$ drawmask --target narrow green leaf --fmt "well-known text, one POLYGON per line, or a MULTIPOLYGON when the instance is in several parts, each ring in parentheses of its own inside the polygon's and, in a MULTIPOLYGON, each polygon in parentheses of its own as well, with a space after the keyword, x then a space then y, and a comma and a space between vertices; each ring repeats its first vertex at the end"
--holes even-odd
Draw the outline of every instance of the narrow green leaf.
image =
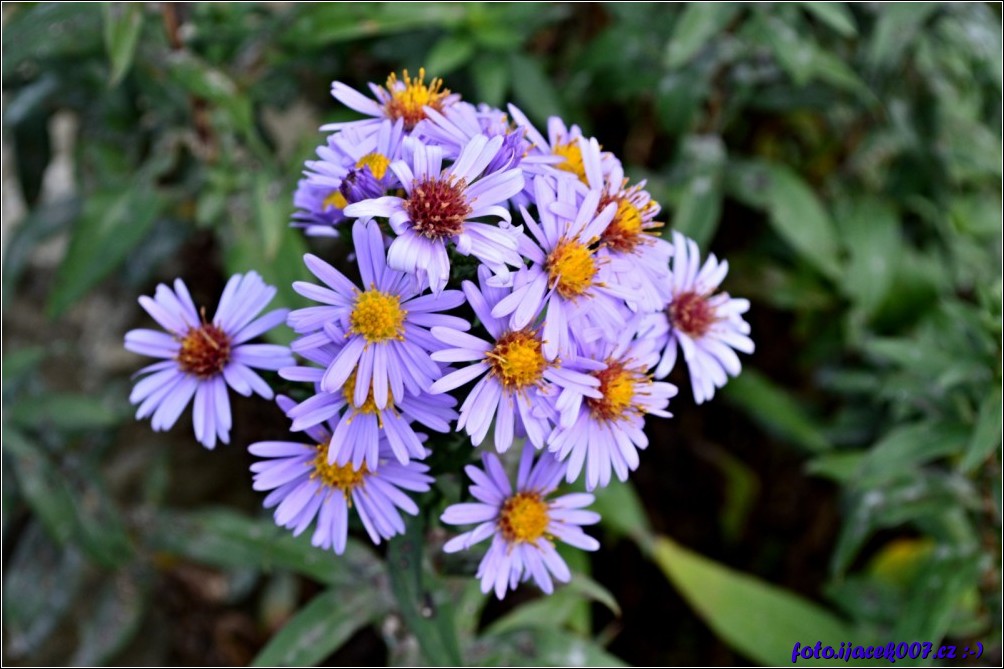
POLYGON ((141 3, 127 2, 123 3, 104 3, 104 39, 111 66, 109 86, 114 87, 121 81, 131 66, 142 28, 144 8, 141 3))
POLYGON ((118 423, 127 412, 125 404, 113 409, 103 397, 73 393, 50 393, 17 404, 10 409, 9 417, 13 423, 23 427, 33 427, 38 429, 81 430, 106 428, 118 423))
POLYGON ((153 526, 146 535, 153 549, 217 567, 230 568, 255 567, 264 571, 287 569, 327 584, 355 583, 361 587, 377 578, 382 565, 369 549, 350 539, 345 554, 337 557, 330 551, 321 550, 311 545, 309 536, 294 537, 287 531, 276 526, 271 518, 254 519, 226 509, 207 509, 192 513, 163 512, 150 522, 153 526))
POLYGON ((475 52, 475 43, 465 35, 447 35, 440 39, 431 49, 425 59, 425 67, 430 76, 444 76, 468 63, 475 52))
POLYGON ((559 585, 552 595, 546 595, 520 606, 496 621, 486 630, 486 634, 498 635, 518 629, 562 628, 569 624, 576 611, 577 606, 582 602, 595 601, 603 604, 618 617, 621 612, 612 594, 605 588, 588 577, 576 572, 569 584, 559 585))
POLYGON ((474 646, 472 664, 483 666, 627 666, 621 659, 614 656, 593 641, 562 630, 550 628, 539 630, 518 630, 495 636, 485 636, 474 646))
POLYGON ((505 101, 505 95, 509 88, 511 73, 510 62, 506 59, 500 58, 492 54, 480 54, 472 61, 471 72, 478 98, 487 104, 500 107, 505 101))
MULTIPOLYGON (((745 574, 737 572, 690 551, 666 537, 655 538, 653 559, 691 606, 722 640, 750 660, 767 666, 791 663, 794 642, 813 643, 817 640, 832 644, 852 638, 852 630, 832 613, 787 591, 745 574)), ((816 664, 828 664, 823 659, 816 664)))
POLYGON ((643 506, 635 490, 629 482, 612 481, 607 487, 594 491, 595 501, 591 509, 601 515, 601 523, 605 529, 613 533, 630 537, 644 549, 648 548, 654 535, 643 506))
POLYGON ((667 67, 676 68, 686 64, 710 41, 729 24, 742 8, 742 5, 735 3, 693 3, 684 5, 681 13, 670 37, 666 52, 665 63, 667 67))
POLYGON ((149 599, 148 587, 141 582, 135 570, 120 570, 106 580, 100 589, 89 598, 88 615, 79 618, 79 642, 69 663, 72 666, 107 666, 129 643, 139 630, 149 599))
POLYGON ((960 466, 963 472, 971 472, 983 464, 994 450, 1001 446, 1002 436, 1002 393, 1000 387, 996 387, 991 392, 982 402, 973 432, 969 441, 967 449, 960 466))
POLYGON ((254 140, 258 137, 255 128, 251 100, 224 71, 212 66, 186 50, 172 52, 167 58, 168 72, 173 81, 191 94, 208 102, 223 111, 232 125, 247 138, 254 140))
POLYGON ((924 421, 918 423, 898 426, 870 448, 862 460, 851 485, 860 487, 877 486, 883 481, 901 477, 907 471, 937 458, 961 452, 968 436, 966 427, 956 422, 944 421, 924 421))
POLYGON ((845 294, 855 302, 855 306, 870 315, 882 304, 895 276, 899 249, 902 243, 899 220, 894 210, 883 202, 871 198, 856 197, 838 207, 836 220, 849 257, 840 285, 845 294))
POLYGON ((33 372, 45 357, 47 351, 41 346, 31 346, 12 350, 3 355, 2 364, 2 379, 4 384, 10 384, 33 372))
POLYGON ((793 396, 755 370, 747 368, 737 377, 731 380, 722 393, 728 400, 743 409, 750 418, 781 437, 811 452, 818 452, 828 450, 830 445, 820 428, 793 396))
POLYGON ((405 623, 416 638, 427 661, 433 666, 462 665, 463 661, 457 640, 456 628, 452 603, 445 599, 438 601, 434 598, 435 590, 426 587, 422 559, 424 540, 424 526, 420 518, 409 519, 406 533, 388 541, 387 564, 391 588, 405 623))
POLYGON ((939 3, 925 3, 907 2, 901 3, 884 4, 878 7, 879 13, 868 47, 868 56, 871 64, 883 67, 894 65, 905 49, 918 43, 914 38, 922 26, 932 14, 939 9, 939 3))
POLYGON ((566 116, 557 90, 552 80, 544 70, 539 61, 518 53, 514 53, 510 55, 512 78, 512 87, 515 100, 526 114, 532 119, 542 121, 553 115, 566 116))
POLYGON ((720 136, 709 135, 688 138, 684 145, 684 161, 691 166, 692 175, 684 186, 671 221, 671 229, 676 230, 691 238, 703 249, 707 248, 718 226, 723 202, 723 190, 722 179, 725 160, 725 149, 720 136))
POLYGON ((769 168, 767 189, 769 220, 774 228, 800 255, 830 278, 838 278, 840 273, 837 238, 831 218, 815 194, 799 175, 786 166, 774 165, 769 168))
POLYGON ((802 2, 801 5, 806 12, 820 20, 842 36, 847 37, 856 36, 858 32, 855 20, 849 8, 842 2, 802 2))
POLYGON ((54 541, 63 545, 73 536, 76 529, 76 509, 77 503, 66 481, 52 462, 20 433, 13 429, 6 429, 3 442, 4 450, 11 455, 20 490, 29 507, 33 510, 54 541))
POLYGON ((386 612, 387 603, 370 591, 362 588, 338 588, 325 591, 316 596, 280 629, 253 660, 250 666, 315 666, 339 648, 360 629, 376 621, 386 612))
POLYGON ((60 315, 101 280, 115 270, 125 259, 128 254, 146 235, 164 205, 164 198, 151 187, 145 177, 140 176, 131 184, 123 184, 121 189, 102 191, 94 194, 85 201, 81 217, 75 223, 67 253, 57 272, 53 290, 49 297, 48 312, 53 317, 60 315))
POLYGON ((17 540, 11 557, 5 560, 3 590, 4 654, 5 665, 13 658, 23 658, 36 651, 49 640, 69 613, 74 600, 84 584, 87 563, 73 546, 56 545, 38 522, 30 522, 17 540))

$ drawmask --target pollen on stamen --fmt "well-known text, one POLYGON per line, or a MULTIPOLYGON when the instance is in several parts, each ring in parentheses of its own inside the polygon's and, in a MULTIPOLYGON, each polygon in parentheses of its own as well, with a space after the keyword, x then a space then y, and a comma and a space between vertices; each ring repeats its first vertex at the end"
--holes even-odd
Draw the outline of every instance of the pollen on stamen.
POLYGON ((600 382, 599 391, 602 397, 596 398, 585 398, 586 404, 594 417, 601 420, 610 421, 618 420, 639 412, 634 405, 636 386, 640 383, 648 383, 648 377, 638 371, 627 366, 621 361, 608 359, 606 368, 593 374, 600 382))
POLYGON ((668 318, 673 327, 691 337, 698 338, 704 335, 709 330, 716 319, 715 313, 711 307, 706 296, 693 291, 677 294, 667 309, 668 318))
POLYGON ((534 543, 546 534, 546 530, 550 520, 548 512, 548 506, 537 492, 519 492, 505 500, 499 513, 498 527, 503 537, 510 543, 534 543))
POLYGON ((565 239, 559 242, 546 259, 546 266, 549 277, 549 287, 556 289, 559 295, 566 299, 573 299, 584 295, 594 284, 594 279, 598 270, 592 251, 585 245, 574 240, 565 239))
POLYGON ((388 77, 386 88, 392 97, 385 103, 385 110, 388 117, 392 120, 403 119, 405 130, 411 130, 420 121, 426 118, 425 107, 430 107, 438 111, 442 111, 444 99, 451 93, 448 89, 442 88, 443 81, 438 78, 432 79, 427 86, 424 82, 425 71, 422 67, 417 78, 411 78, 406 70, 402 71, 403 87, 398 84, 402 83, 394 72, 388 77))
POLYGON ((319 479, 325 486, 334 490, 341 491, 347 501, 351 504, 351 491, 363 484, 368 472, 365 462, 357 469, 350 463, 339 465, 328 462, 330 441, 325 443, 316 445, 316 454, 312 462, 313 470, 309 477, 313 479, 319 479))
POLYGON ((192 327, 181 341, 181 347, 177 357, 181 370, 202 379, 210 378, 221 373, 231 357, 232 343, 230 336, 221 328, 213 324, 203 322, 200 326, 192 327))
POLYGON ((361 292, 356 298, 350 317, 349 335, 356 334, 363 336, 370 343, 381 343, 392 339, 403 340, 404 322, 407 312, 401 306, 399 296, 382 292, 371 287, 369 291, 361 292))
POLYGON ((364 167, 368 167, 373 177, 379 180, 385 176, 391 162, 389 158, 377 152, 372 152, 365 155, 358 160, 355 165, 356 170, 364 167))
POLYGON ((463 179, 448 179, 432 178, 417 182, 413 187, 411 195, 404 203, 404 208, 413 223, 413 230, 427 238, 435 240, 460 234, 463 230, 465 220, 473 211, 464 194, 465 183, 463 179))
POLYGON ((584 183, 588 183, 581 149, 578 139, 572 139, 566 143, 555 143, 552 149, 552 153, 564 159, 564 162, 556 165, 557 168, 574 174, 584 183))
POLYGON ((549 365, 542 352, 542 342, 535 332, 525 329, 507 333, 498 339, 496 345, 486 356, 491 372, 499 381, 505 389, 520 391, 528 387, 540 385, 544 373, 549 365))

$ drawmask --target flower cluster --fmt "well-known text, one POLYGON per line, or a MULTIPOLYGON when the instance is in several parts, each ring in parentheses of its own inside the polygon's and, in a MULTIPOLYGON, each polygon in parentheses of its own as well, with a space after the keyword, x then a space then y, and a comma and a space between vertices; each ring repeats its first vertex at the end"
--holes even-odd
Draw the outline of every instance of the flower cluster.
POLYGON ((422 71, 414 79, 406 71, 364 94, 336 81, 331 94, 365 119, 323 126, 330 133, 296 188, 294 224, 307 234, 351 239, 355 267, 346 275, 329 260, 307 254, 304 263, 317 282, 296 282, 293 289, 317 305, 250 321, 270 296, 255 275, 232 278, 213 323, 198 314, 179 281, 174 294, 164 286, 142 304, 172 335, 136 330, 126 337, 130 349, 163 358, 133 390, 139 418, 152 414, 155 429, 170 427, 195 393, 195 434, 209 447, 231 427, 225 387, 271 396, 271 391, 249 367, 277 370, 285 381, 310 384, 295 400, 280 396, 278 405, 309 442, 266 441, 251 445, 255 489, 272 491, 265 500, 277 523, 299 534, 314 522, 314 544, 341 553, 346 545, 349 509, 353 507, 375 543, 405 531, 400 511, 415 515, 419 506, 401 490, 424 493, 434 480, 425 461, 430 453, 457 443, 429 433, 464 432, 480 453, 483 468, 467 466, 472 502, 453 504, 442 515, 442 523, 476 526, 445 544, 448 553, 492 539, 478 572, 483 591, 502 595, 529 579, 546 592, 571 576, 553 541, 595 551, 599 544, 580 528, 600 520, 588 507, 594 490, 630 476, 647 445, 645 416, 666 417, 677 388, 666 380, 682 351, 696 403, 705 402, 742 368, 736 353, 754 351, 744 314, 750 304, 718 290, 729 266, 711 255, 703 264, 696 244, 677 232, 663 239, 658 206, 642 183, 630 183, 619 160, 580 129, 552 116, 543 135, 517 107, 502 110, 464 102, 422 71), (243 343, 284 319, 297 336, 291 345, 300 365, 281 347, 243 343), (514 489, 502 465, 514 443, 521 444, 514 489), (579 483, 588 491, 549 497, 562 482, 579 483))

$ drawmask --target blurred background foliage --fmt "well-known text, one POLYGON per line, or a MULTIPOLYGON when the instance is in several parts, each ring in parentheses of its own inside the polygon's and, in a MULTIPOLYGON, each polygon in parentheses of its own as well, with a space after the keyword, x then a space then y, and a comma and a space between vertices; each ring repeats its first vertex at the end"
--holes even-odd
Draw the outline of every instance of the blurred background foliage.
MULTIPOLYGON (((1001 660, 1001 11, 999 3, 803 4, 193 4, 5 4, 3 12, 3 613, 5 662, 17 664, 312 664, 316 663, 635 664, 787 664, 793 643, 982 642, 990 664, 1001 660), (275 528, 250 489, 246 443, 284 433, 277 409, 238 402, 234 444, 210 455, 198 447, 183 424, 163 435, 133 421, 125 397, 138 360, 120 349, 124 331, 145 322, 134 300, 163 280, 182 275, 204 303, 212 303, 227 273, 255 268, 278 286, 285 306, 298 303, 288 284, 301 276, 306 241, 287 225, 295 179, 322 139, 318 125, 349 116, 327 94, 334 78, 357 87, 421 65, 470 101, 519 104, 537 123, 559 113, 623 158, 633 179, 646 178, 670 225, 731 262, 728 291, 751 298, 756 353, 716 401, 696 409, 681 393, 673 421, 651 421, 652 444, 636 477, 602 494, 601 553, 572 556, 576 579, 549 599, 525 589, 502 604, 485 601, 461 565, 438 552, 446 534, 430 519, 384 550, 355 543, 341 560, 275 528)), ((456 477, 442 477, 437 500, 460 484, 456 477)))

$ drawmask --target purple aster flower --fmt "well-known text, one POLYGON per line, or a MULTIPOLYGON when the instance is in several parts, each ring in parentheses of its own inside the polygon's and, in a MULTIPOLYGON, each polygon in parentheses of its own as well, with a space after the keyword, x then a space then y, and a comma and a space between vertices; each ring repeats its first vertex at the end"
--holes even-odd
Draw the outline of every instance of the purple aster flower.
POLYGON ((519 271, 513 281, 513 292, 493 307, 492 314, 497 318, 510 315, 513 328, 526 328, 545 305, 547 316, 543 331, 544 353, 549 360, 559 356, 571 357, 575 353, 573 336, 574 326, 598 328, 612 337, 623 322, 622 305, 633 296, 628 288, 604 281, 600 275, 601 263, 596 256, 595 243, 617 211, 613 202, 597 215, 600 191, 591 191, 577 208, 573 204, 574 218, 557 204, 576 202, 575 192, 567 180, 558 180, 554 191, 547 177, 535 177, 534 186, 539 225, 523 207, 523 219, 537 243, 524 236, 519 250, 534 264, 519 271))
POLYGON ((395 269, 417 275, 438 295, 445 287, 450 275, 450 264, 446 246, 447 239, 452 241, 460 254, 474 256, 498 274, 508 274, 507 265, 522 266, 522 259, 517 250, 521 229, 508 226, 511 218, 507 208, 499 205, 523 189, 523 173, 517 168, 487 174, 485 170, 497 155, 504 142, 503 138, 477 135, 467 143, 454 163, 446 169, 442 168, 443 152, 440 147, 426 145, 410 138, 405 143, 405 154, 411 153, 409 161, 397 161, 391 165, 406 192, 405 197, 387 196, 350 205, 345 209, 346 216, 387 218, 396 235, 388 250, 388 264, 395 269), (503 222, 502 226, 475 221, 482 218, 503 222))
POLYGON ((534 465, 534 449, 528 444, 521 454, 515 492, 495 454, 483 454, 483 470, 471 465, 464 468, 473 483, 469 489, 477 502, 454 504, 446 509, 441 519, 445 523, 456 525, 477 524, 475 528, 452 539, 444 545, 444 552, 451 553, 467 549, 491 536, 492 542, 480 564, 476 575, 481 581, 482 592, 487 593, 493 589, 500 600, 508 589, 515 589, 521 581, 532 580, 547 594, 553 591, 552 577, 561 582, 569 582, 571 575, 567 565, 557 552, 552 540, 557 539, 569 545, 588 551, 598 550, 599 542, 585 533, 580 526, 598 523, 600 517, 597 513, 582 509, 593 502, 593 495, 586 493, 567 494, 551 500, 547 499, 564 476, 564 466, 548 453, 542 453, 534 465))
POLYGON ((597 380, 582 371, 546 359, 539 330, 526 328, 512 329, 492 314, 492 308, 508 293, 507 289, 488 286, 489 271, 482 266, 479 270, 480 290, 470 281, 463 282, 463 289, 472 308, 490 336, 489 341, 453 329, 433 327, 432 334, 450 347, 432 354, 433 359, 442 362, 475 362, 471 365, 446 374, 431 386, 431 393, 443 393, 483 376, 473 388, 461 407, 457 430, 465 429, 476 447, 482 442, 494 420, 494 443, 498 452, 504 452, 511 446, 514 436, 527 436, 536 447, 542 448, 551 430, 554 416, 544 396, 569 387, 584 395, 596 395, 597 380))
POLYGON ((558 157, 560 160, 553 164, 558 176, 562 174, 575 175, 580 183, 595 188, 602 182, 604 175, 610 172, 620 162, 609 152, 602 152, 596 139, 584 137, 578 125, 567 127, 562 119, 553 115, 547 122, 548 138, 544 137, 518 108, 511 104, 508 108, 516 124, 524 130, 536 153, 558 157))
POLYGON ((288 310, 280 309, 255 318, 275 295, 276 289, 266 284, 256 272, 232 276, 226 285, 213 320, 207 321, 204 308, 198 311, 183 280, 177 279, 172 290, 164 284, 158 285, 154 297, 141 296, 139 303, 168 333, 136 328, 125 335, 125 347, 132 352, 164 360, 145 367, 138 374, 148 376, 137 382, 130 396, 130 403, 140 404, 136 417, 142 419, 152 415, 152 428, 158 431, 170 429, 194 396, 193 421, 196 438, 207 448, 213 449, 217 439, 228 444, 232 421, 227 385, 245 397, 255 393, 267 399, 273 396, 271 388, 252 368, 274 370, 293 364, 293 358, 285 346, 246 343, 284 322, 288 310))
POLYGON ((677 357, 677 346, 682 349, 689 372, 695 401, 700 404, 712 398, 716 389, 725 386, 729 376, 737 376, 741 370, 741 364, 734 350, 749 354, 754 351, 754 342, 749 338, 750 326, 741 316, 750 308, 749 300, 733 298, 726 292, 715 293, 728 271, 728 261, 719 262, 712 253, 702 267, 697 243, 674 231, 673 240, 675 248, 672 264, 669 302, 664 311, 653 316, 651 336, 664 338, 664 351, 655 372, 656 378, 665 378, 674 367, 677 357))
POLYGON ((392 397, 403 399, 406 386, 413 395, 427 389, 441 374, 440 367, 429 358, 429 352, 442 347, 426 328, 437 326, 448 329, 466 330, 470 325, 461 318, 435 313, 459 306, 464 300, 463 294, 455 289, 436 295, 420 295, 413 277, 387 267, 383 237, 376 222, 357 221, 353 226, 353 239, 364 290, 358 288, 340 272, 316 256, 307 254, 304 260, 311 271, 326 287, 298 281, 292 285, 299 294, 328 306, 314 307, 293 311, 289 316, 289 324, 297 333, 342 339, 342 343, 320 382, 322 390, 332 393, 342 390, 351 375, 355 378, 354 406, 363 407, 371 393, 376 409, 386 409, 392 397))
POLYGON ((561 157, 531 151, 531 144, 526 140, 524 128, 516 128, 511 124, 507 115, 500 110, 483 104, 477 107, 465 102, 459 102, 439 112, 433 109, 427 109, 427 117, 414 128, 413 135, 427 144, 442 147, 444 158, 456 159, 468 143, 478 135, 503 136, 503 143, 495 157, 488 165, 485 171, 491 173, 520 165, 525 173, 538 173, 541 165, 562 163, 561 157))
POLYGON ((331 464, 345 465, 350 463, 357 468, 364 464, 374 471, 378 467, 384 442, 402 465, 414 458, 422 458, 426 452, 411 423, 416 422, 438 432, 446 433, 457 416, 453 408, 457 402, 451 397, 426 393, 420 390, 399 395, 390 393, 386 408, 376 407, 372 382, 363 402, 356 404, 357 373, 353 370, 342 388, 330 393, 321 389, 322 379, 340 348, 331 344, 304 349, 300 354, 321 367, 306 366, 288 367, 279 371, 286 380, 315 383, 315 394, 299 404, 290 407, 287 414, 293 420, 292 431, 309 430, 326 421, 338 421, 333 429, 328 452, 331 464))
MULTIPOLYGON (((428 467, 416 461, 403 465, 393 460, 385 444, 381 446, 379 470, 361 466, 330 464, 328 451, 331 434, 338 424, 336 418, 326 427, 316 426, 306 431, 314 443, 308 444, 286 441, 262 441, 248 447, 251 454, 264 458, 251 466, 254 490, 271 491, 264 501, 264 508, 276 507, 274 517, 276 524, 291 530, 298 536, 317 519, 311 544, 342 554, 346 548, 349 509, 354 507, 372 541, 376 544, 406 531, 400 511, 415 516, 419 509, 412 499, 401 491, 426 492, 434 478, 427 475, 428 467)), ((292 401, 281 396, 276 400, 285 411, 292 407, 292 401)))
POLYGON ((306 228, 307 235, 337 236, 336 225, 346 219, 343 210, 350 203, 381 196, 398 186, 396 175, 387 168, 399 156, 404 123, 387 121, 380 123, 376 132, 365 135, 353 130, 347 130, 331 137, 326 145, 317 149, 319 160, 306 162, 305 178, 300 181, 293 200, 298 212, 294 214, 294 226, 306 228))
POLYGON ((443 88, 441 79, 435 78, 425 85, 425 71, 422 67, 417 78, 412 79, 406 70, 403 71, 403 81, 398 79, 395 72, 389 76, 385 87, 368 84, 375 98, 368 98, 345 84, 337 81, 332 84, 332 95, 348 107, 373 118, 356 121, 327 124, 321 128, 326 131, 335 131, 352 128, 365 132, 373 132, 382 119, 401 120, 406 131, 411 131, 419 121, 425 118, 427 109, 441 111, 458 101, 461 97, 443 88))
POLYGON ((573 392, 565 392, 557 400, 556 409, 562 413, 559 424, 548 440, 550 451, 567 464, 567 481, 574 482, 585 468, 587 490, 609 485, 612 469, 621 481, 627 480, 629 471, 635 470, 639 463, 638 449, 647 448, 648 440, 644 432, 644 416, 650 414, 668 418, 672 415, 666 409, 670 399, 677 394, 677 388, 669 383, 652 381, 647 373, 659 359, 652 337, 636 339, 638 318, 625 329, 616 341, 598 340, 583 346, 582 355, 603 363, 603 367, 591 373, 599 382, 599 397, 584 397, 573 392))

